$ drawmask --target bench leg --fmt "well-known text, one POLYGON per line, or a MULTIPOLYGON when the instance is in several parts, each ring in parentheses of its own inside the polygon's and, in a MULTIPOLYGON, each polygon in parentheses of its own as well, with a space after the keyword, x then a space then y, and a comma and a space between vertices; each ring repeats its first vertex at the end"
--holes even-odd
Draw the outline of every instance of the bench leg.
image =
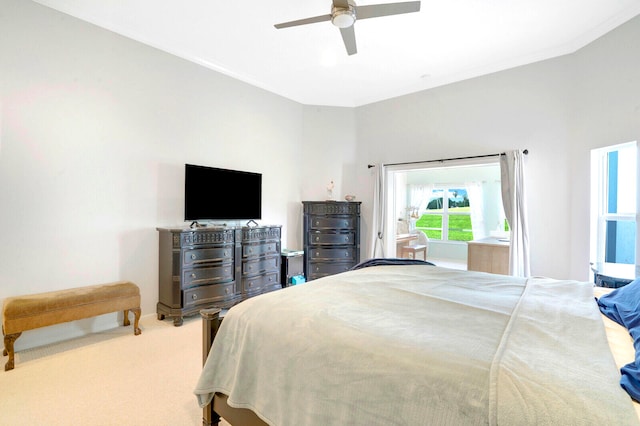
POLYGON ((130 323, 128 316, 128 312, 131 311, 134 313, 134 334, 137 335, 141 334, 141 330, 139 327, 139 322, 141 314, 141 309, 139 308, 132 308, 134 309, 126 310, 124 312, 124 317, 123 326, 127 326, 131 324, 130 323))
POLYGON ((8 371, 14 369, 14 343, 21 334, 22 333, 14 333, 16 334, 4 335, 4 347, 3 354, 4 356, 8 355, 9 359, 5 365, 5 371, 8 371))

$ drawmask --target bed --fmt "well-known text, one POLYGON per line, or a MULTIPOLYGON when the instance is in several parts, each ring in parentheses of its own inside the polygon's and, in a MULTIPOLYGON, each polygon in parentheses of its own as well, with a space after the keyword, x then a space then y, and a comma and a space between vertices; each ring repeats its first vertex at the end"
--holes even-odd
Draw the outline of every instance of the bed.
MULTIPOLYGON (((354 270, 249 299, 229 310, 221 324, 216 310, 203 313, 203 348, 206 361, 194 393, 204 410, 203 424, 216 424, 221 416, 233 425, 426 425, 601 424, 640 425, 632 400, 619 384, 620 374, 616 363, 607 341, 607 333, 616 326, 609 323, 607 332, 594 298, 593 287, 587 283, 539 278, 528 279, 443 268, 417 263, 408 265, 378 265, 354 270)), ((631 342, 622 332, 618 344, 627 349, 631 342)))

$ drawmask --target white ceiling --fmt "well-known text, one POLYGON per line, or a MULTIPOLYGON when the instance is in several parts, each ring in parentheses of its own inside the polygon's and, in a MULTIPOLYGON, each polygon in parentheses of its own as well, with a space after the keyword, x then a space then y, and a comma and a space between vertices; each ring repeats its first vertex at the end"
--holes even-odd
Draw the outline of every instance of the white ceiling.
MULTIPOLYGON (((573 52, 640 13, 640 0, 422 0, 420 12, 356 21, 355 26, 358 54, 347 56, 338 28, 327 22, 277 30, 273 24, 330 13, 331 0, 247 0, 243 1, 197 0, 34 0, 39 3, 280 95, 303 104, 354 107, 573 52)), ((390 0, 360 1, 359 5, 394 2, 390 0)))

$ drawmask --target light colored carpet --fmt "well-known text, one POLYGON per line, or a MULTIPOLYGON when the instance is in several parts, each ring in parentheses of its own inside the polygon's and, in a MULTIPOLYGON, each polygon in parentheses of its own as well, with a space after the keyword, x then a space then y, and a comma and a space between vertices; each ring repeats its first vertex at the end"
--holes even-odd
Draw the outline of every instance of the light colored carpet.
POLYGON ((182 327, 174 327, 172 321, 158 321, 154 314, 141 319, 142 335, 134 336, 131 326, 118 328, 68 341, 17 352, 15 370, 5 372, 3 367, 8 357, 1 357, 0 382, 0 424, 59 425, 150 425, 193 426, 202 424, 202 412, 193 393, 202 365, 201 336, 202 324, 199 316, 186 318, 182 327))

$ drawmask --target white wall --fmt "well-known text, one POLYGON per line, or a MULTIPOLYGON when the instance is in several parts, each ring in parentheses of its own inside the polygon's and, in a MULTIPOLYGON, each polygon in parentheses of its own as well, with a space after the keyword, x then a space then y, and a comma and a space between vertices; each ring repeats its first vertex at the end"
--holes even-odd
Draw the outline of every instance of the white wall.
MULTIPOLYGON (((154 315, 158 296, 158 240, 156 226, 183 225, 184 163, 190 163, 252 171, 263 173, 263 223, 283 224, 283 247, 301 247, 300 202, 303 195, 322 197, 315 189, 333 175, 342 183, 344 172, 342 156, 354 161, 352 110, 347 110, 343 120, 350 134, 332 142, 315 135, 322 158, 305 158, 304 146, 310 134, 304 127, 323 129, 303 106, 31 2, 12 0, 0 0, 0 74, 0 275, 0 301, 9 296, 90 285, 124 279, 137 283, 141 287, 143 315, 154 315), (333 151, 332 170, 324 176, 314 176, 314 170, 330 171, 316 165, 325 164, 333 151), (334 151, 341 144, 350 147, 334 151)), ((116 314, 24 334, 15 345, 19 349, 115 325, 116 314)), ((331 123, 336 117, 330 107, 321 111, 331 123)))
POLYGON ((562 278, 567 275, 566 264, 548 250, 548 246, 568 247, 569 237, 562 229, 562 222, 554 226, 556 210, 536 209, 542 202, 561 205, 569 195, 569 184, 564 165, 568 164, 567 147, 567 119, 566 58, 560 58, 478 78, 415 94, 361 107, 356 111, 359 129, 358 143, 368 147, 362 150, 364 163, 379 162, 389 163, 426 160, 498 153, 511 149, 530 149, 527 161, 532 253, 532 269, 534 273, 562 278), (388 153, 388 146, 394 146, 393 152, 388 153))
MULTIPOLYGON (((640 139, 640 47, 640 18, 635 18, 577 53, 358 108, 356 114, 360 160, 358 175, 364 185, 373 188, 373 173, 365 164, 379 162, 388 163, 425 160, 497 153, 513 149, 529 149, 526 178, 529 210, 532 274, 587 280, 589 272, 588 243, 589 150, 594 147, 640 139)), ((368 207, 372 201, 372 188, 363 199, 368 207)))
POLYGON ((573 64, 576 78, 571 97, 573 101, 571 105, 570 116, 572 132, 569 149, 571 160, 568 172, 572 180, 577 183, 572 189, 567 207, 571 210, 571 243, 567 251, 571 253, 571 271, 576 274, 589 255, 589 181, 590 153, 591 149, 633 141, 640 141, 640 16, 633 20, 594 42, 574 55, 573 64))

